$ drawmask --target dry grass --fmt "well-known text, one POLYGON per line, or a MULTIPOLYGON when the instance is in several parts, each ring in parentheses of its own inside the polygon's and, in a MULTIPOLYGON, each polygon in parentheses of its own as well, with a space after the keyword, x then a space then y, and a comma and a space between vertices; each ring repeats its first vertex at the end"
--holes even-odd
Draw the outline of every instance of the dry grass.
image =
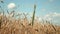
POLYGON ((22 19, 15 19, 14 17, 10 16, 10 17, 5 15, 1 15, 0 13, 0 34, 60 34, 60 26, 56 26, 51 24, 46 24, 48 23, 44 24, 39 22, 38 20, 34 21, 34 25, 32 27, 31 22, 32 21, 28 21, 27 17, 22 19), (29 22, 30 22, 30 23, 29 24, 29 22))

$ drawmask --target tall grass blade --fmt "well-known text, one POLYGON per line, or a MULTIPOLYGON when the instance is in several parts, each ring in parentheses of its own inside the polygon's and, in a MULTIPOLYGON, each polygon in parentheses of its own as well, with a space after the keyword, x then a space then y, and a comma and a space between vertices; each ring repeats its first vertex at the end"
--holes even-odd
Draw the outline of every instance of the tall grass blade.
POLYGON ((32 27, 34 23, 35 14, 36 10, 35 12, 36 8, 36 5, 34 5, 34 10, 32 20, 32 27))

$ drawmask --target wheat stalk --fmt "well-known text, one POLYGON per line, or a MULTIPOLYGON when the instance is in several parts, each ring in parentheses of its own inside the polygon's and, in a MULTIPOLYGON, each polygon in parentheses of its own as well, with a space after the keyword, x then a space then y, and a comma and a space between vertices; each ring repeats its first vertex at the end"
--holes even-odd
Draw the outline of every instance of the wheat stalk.
POLYGON ((32 20, 32 25, 33 27, 35 15, 36 5, 34 5, 34 10, 32 20))

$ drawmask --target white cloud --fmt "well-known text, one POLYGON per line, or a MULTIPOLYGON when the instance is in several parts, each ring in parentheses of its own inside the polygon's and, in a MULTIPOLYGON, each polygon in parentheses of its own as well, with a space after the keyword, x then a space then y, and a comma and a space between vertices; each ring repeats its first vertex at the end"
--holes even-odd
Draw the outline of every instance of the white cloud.
POLYGON ((9 9, 15 8, 16 7, 15 3, 9 3, 8 6, 9 9))
POLYGON ((60 13, 56 13, 56 11, 53 16, 60 16, 60 13))
POLYGON ((60 16, 60 13, 53 12, 55 13, 45 15, 45 17, 50 17, 51 16, 55 17, 60 16))
POLYGON ((44 16, 44 19, 51 20, 56 17, 60 17, 60 13, 53 12, 55 13, 48 14, 44 16))

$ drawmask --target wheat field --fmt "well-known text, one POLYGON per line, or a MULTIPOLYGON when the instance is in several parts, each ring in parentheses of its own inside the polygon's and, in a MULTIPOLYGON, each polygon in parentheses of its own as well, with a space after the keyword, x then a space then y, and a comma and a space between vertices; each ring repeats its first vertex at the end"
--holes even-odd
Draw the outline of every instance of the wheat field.
POLYGON ((19 20, 20 16, 17 20, 14 16, 13 18, 14 14, 12 16, 9 14, 8 16, 1 14, 0 15, 0 34, 60 34, 60 26, 55 25, 48 23, 42 23, 39 21, 37 20, 39 19, 35 20, 34 21, 33 26, 31 25, 32 23, 31 24, 32 20, 28 20, 26 16, 24 17, 26 18, 20 19, 19 20))

